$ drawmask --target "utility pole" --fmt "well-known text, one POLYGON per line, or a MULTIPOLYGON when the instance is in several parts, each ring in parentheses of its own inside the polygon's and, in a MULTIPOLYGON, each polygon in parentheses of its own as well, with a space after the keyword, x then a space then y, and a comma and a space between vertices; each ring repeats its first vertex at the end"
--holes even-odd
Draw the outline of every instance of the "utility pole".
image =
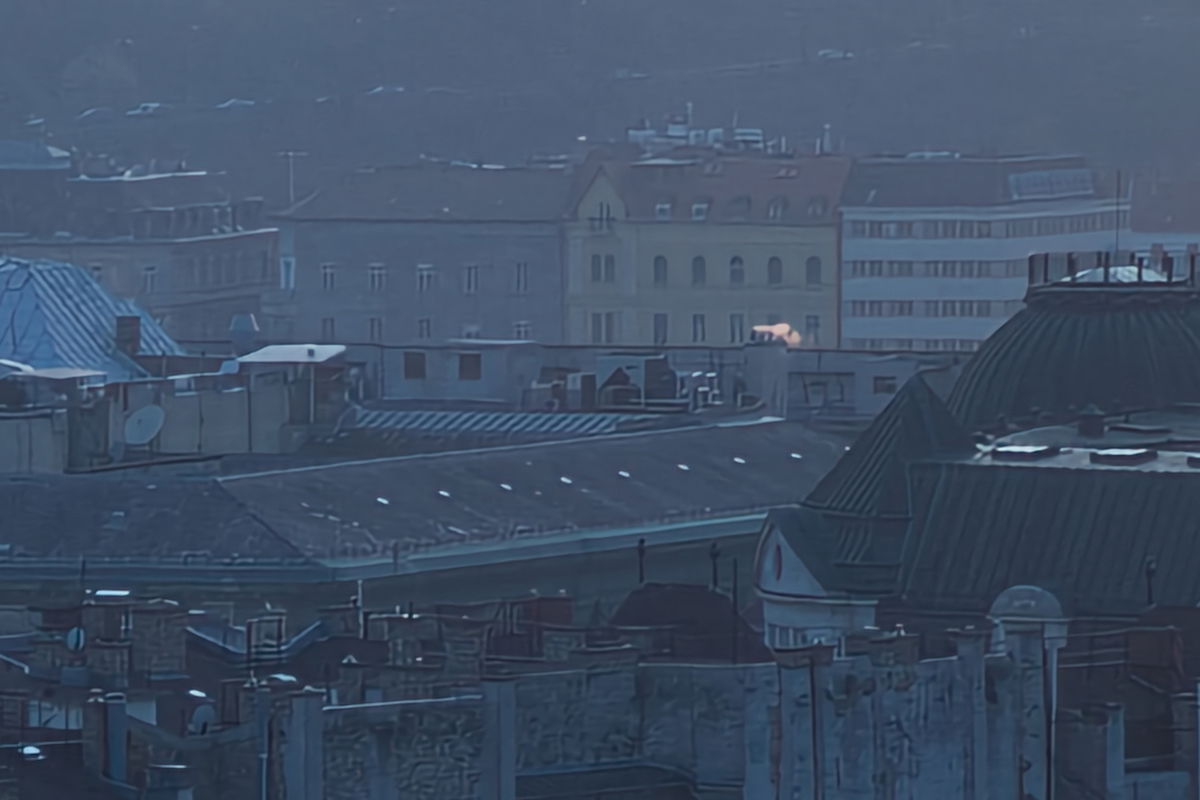
POLYGON ((295 192, 295 158, 308 156, 308 152, 288 150, 280 152, 278 155, 287 160, 288 176, 288 201, 289 207, 295 204, 296 199, 295 192))

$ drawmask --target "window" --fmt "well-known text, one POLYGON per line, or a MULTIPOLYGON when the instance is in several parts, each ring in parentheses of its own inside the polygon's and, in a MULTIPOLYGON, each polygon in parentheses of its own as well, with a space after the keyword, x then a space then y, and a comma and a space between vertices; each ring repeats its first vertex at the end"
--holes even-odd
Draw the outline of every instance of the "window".
POLYGON ((772 257, 768 260, 767 269, 767 281, 769 285, 778 286, 783 283, 783 267, 781 259, 777 257, 772 257))
POLYGON ((295 289, 295 269, 296 263, 294 257, 283 257, 280 261, 280 288, 285 289, 295 289))
POLYGON ((669 316, 665 313, 655 313, 653 317, 653 340, 655 345, 661 345, 667 342, 669 331, 669 316))
POLYGON ((829 205, 827 198, 823 196, 818 196, 811 199, 808 206, 808 213, 810 217, 815 218, 823 217, 828 213, 829 205))
POLYGON ((897 390, 897 380, 895 376, 875 376, 873 379, 873 390, 874 394, 894 394, 897 390))
POLYGON ((850 238, 865 238, 868 234, 868 227, 866 221, 852 221, 850 224, 850 238))
POLYGON ((482 376, 482 359, 480 353, 458 353, 458 376, 459 380, 470 381, 480 380, 482 376))
POLYGON ((736 256, 730 260, 730 267, 729 280, 731 285, 737 286, 744 285, 745 281, 745 272, 743 258, 736 256))
POLYGON ((599 254, 593 254, 590 261, 591 273, 591 281, 594 283, 600 283, 603 279, 603 257, 599 254))
POLYGON ((703 221, 708 218, 709 204, 706 202, 692 204, 691 217, 693 221, 703 221))
POLYGON ((958 304, 954 301, 942 301, 941 306, 941 315, 947 317, 952 317, 957 316, 958 304))
POLYGON ((912 301, 894 301, 892 304, 893 316, 913 316, 913 307, 914 305, 912 301))
POLYGON ((660 202, 656 204, 655 211, 655 216, 658 221, 669 221, 671 218, 672 206, 670 202, 660 202))
POLYGON ((665 256, 659 255, 654 258, 653 265, 653 285, 656 287, 666 287, 668 282, 668 263, 665 256))
POLYGON ((743 314, 739 313, 733 313, 729 315, 730 331, 730 343, 741 343, 745 341, 745 318, 743 314))
POLYGON ((822 282, 822 263, 820 258, 816 256, 811 256, 806 261, 806 282, 808 286, 819 286, 822 282))
POLYGON ((532 324, 528 321, 518 321, 513 323, 513 330, 514 338, 518 340, 530 340, 532 337, 532 324))
POLYGON ((616 265, 615 256, 611 254, 606 254, 604 258, 603 276, 604 282, 610 284, 615 283, 615 275, 616 265))
POLYGON ((768 219, 777 221, 783 219, 786 213, 788 206, 788 201, 786 197, 776 197, 771 200, 768 205, 768 219))
POLYGON ((403 364, 404 378, 407 380, 424 380, 426 377, 426 354, 422 351, 405 351, 403 354, 403 364))
POLYGON ((805 320, 804 342, 811 346, 817 346, 820 342, 820 315, 806 315, 805 320))
POLYGON ((368 338, 370 342, 377 343, 382 342, 383 338, 383 322, 381 318, 371 316, 368 320, 368 338))
POLYGON ((909 261, 889 261, 887 265, 887 275, 890 277, 913 277, 913 262, 909 261))
POLYGON ((897 339, 894 344, 896 349, 900 350, 909 351, 913 350, 913 339, 897 339))
POLYGON ((385 290, 386 286, 386 277, 385 266, 380 263, 373 263, 368 265, 368 282, 370 291, 375 292, 381 292, 385 290))
POLYGON ((326 317, 321 320, 321 335, 323 340, 327 342, 335 340, 335 320, 331 317, 326 317))
POLYGON ((462 330, 462 338, 467 339, 477 339, 481 338, 481 328, 480 324, 468 323, 463 325, 462 330))
POLYGON ((749 217, 752 207, 752 201, 750 195, 740 195, 733 198, 729 203, 729 212, 733 217, 749 217))
POLYGON ((615 312, 607 312, 601 313, 597 312, 591 314, 591 339, 594 344, 610 344, 615 340, 616 334, 615 330, 617 317, 615 312))
POLYGON ((433 264, 419 264, 417 267, 417 290, 422 293, 430 291, 435 287, 436 279, 436 272, 433 264))
POLYGON ((427 340, 432 338, 432 321, 430 317, 417 318, 417 338, 423 340, 427 340))
POLYGON ((154 293, 157 289, 157 273, 158 271, 156 266, 146 266, 143 268, 142 287, 142 292, 146 294, 154 293))
POLYGON ((867 274, 871 277, 882 277, 884 273, 884 261, 873 261, 875 260, 867 262, 867 274))
POLYGON ((924 306, 924 316, 931 317, 936 317, 940 316, 940 304, 936 301, 925 301, 924 306))
POLYGON ((692 319, 692 341, 696 343, 701 343, 706 341, 706 318, 704 314, 693 314, 692 319))
POLYGON ((527 262, 517 262, 515 266, 515 272, 514 289, 517 294, 527 294, 529 285, 529 271, 527 262))
POLYGON ((692 260, 691 273, 691 282, 693 286, 704 286, 707 280, 706 271, 706 260, 701 256, 697 256, 692 260))
POLYGON ((331 263, 325 263, 320 266, 322 285, 323 290, 327 291, 331 291, 335 289, 336 277, 335 265, 331 263))
POLYGON ((471 264, 464 267, 463 274, 463 293, 469 295, 474 295, 478 292, 479 270, 478 265, 471 264))

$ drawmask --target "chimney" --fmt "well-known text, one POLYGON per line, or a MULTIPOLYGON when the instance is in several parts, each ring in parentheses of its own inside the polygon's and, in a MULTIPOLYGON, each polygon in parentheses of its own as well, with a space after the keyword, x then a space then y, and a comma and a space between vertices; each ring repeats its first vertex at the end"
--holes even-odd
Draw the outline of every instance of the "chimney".
POLYGON ((118 350, 130 356, 139 355, 141 342, 140 317, 132 315, 125 315, 116 317, 115 341, 118 350))
POLYGON ((1104 436, 1106 428, 1104 414, 1095 404, 1089 404, 1080 413, 1077 428, 1079 435, 1090 438, 1100 438, 1104 436))
POLYGON ((126 782, 128 722, 126 698, 124 694, 114 692, 106 695, 104 699, 104 733, 105 751, 104 773, 111 780, 122 783, 126 782))
POLYGON ((146 766, 144 792, 142 796, 147 800, 191 800, 194 785, 187 766, 178 764, 151 764, 146 766))

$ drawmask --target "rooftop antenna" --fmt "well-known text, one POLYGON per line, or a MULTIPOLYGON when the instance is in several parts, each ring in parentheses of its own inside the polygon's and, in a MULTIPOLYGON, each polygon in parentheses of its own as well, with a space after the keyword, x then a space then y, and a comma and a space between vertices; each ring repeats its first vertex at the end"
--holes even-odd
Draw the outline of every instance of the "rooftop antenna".
POLYGON ((281 152, 277 155, 287 160, 288 176, 288 195, 289 207, 295 204, 296 200, 295 191, 295 159, 301 157, 306 157, 309 153, 301 151, 286 150, 281 152))
POLYGON ((1119 254, 1120 244, 1121 211, 1123 194, 1122 185, 1122 171, 1118 169, 1116 175, 1116 205, 1114 227, 1114 255, 1119 254))

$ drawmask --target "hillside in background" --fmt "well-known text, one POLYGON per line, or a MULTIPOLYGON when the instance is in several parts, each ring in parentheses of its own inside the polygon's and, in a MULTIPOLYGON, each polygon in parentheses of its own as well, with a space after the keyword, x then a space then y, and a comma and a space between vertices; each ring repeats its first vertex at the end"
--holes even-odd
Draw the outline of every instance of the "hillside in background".
POLYGON ((43 130, 51 143, 116 153, 126 158, 173 157, 232 172, 245 190, 265 193, 277 204, 285 199, 286 171, 277 151, 298 148, 311 154, 296 165, 301 190, 321 182, 329 172, 368 163, 407 161, 422 153, 495 161, 564 150, 578 137, 618 136, 625 125, 694 103, 698 121, 721 125, 735 118, 796 140, 811 139, 828 122, 852 151, 933 149, 1083 151, 1112 166, 1190 168, 1200 110, 1190 99, 1200 75, 1200 12, 1181 0, 1024 0, 986 3, 979 0, 758 0, 743 3, 709 0, 286 0, 108 0, 5 0, 0 9, 0 136, 28 138, 43 130), (146 101, 172 105, 162 117, 126 117, 124 111, 146 101), (215 109, 230 98, 255 101, 253 106, 215 109), (77 114, 96 107, 113 109, 77 123, 77 114))

